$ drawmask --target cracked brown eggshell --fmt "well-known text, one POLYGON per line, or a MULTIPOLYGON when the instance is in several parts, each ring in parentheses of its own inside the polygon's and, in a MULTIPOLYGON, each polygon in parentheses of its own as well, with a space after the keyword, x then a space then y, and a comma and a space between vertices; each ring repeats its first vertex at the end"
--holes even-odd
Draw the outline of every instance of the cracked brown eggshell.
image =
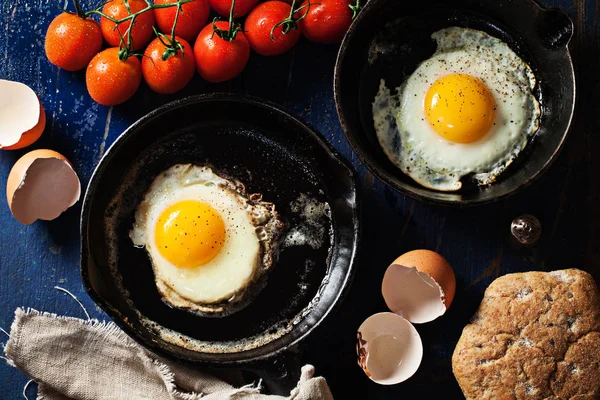
POLYGON ((412 323, 424 323, 429 322, 444 314, 452 302, 455 294, 456 282, 454 271, 448 262, 438 253, 428 250, 415 250, 406 253, 397 258, 388 268, 385 273, 382 284, 382 294, 389 309, 393 312, 402 316, 412 323))
POLYGON ((59 153, 51 150, 40 149, 27 153, 18 160, 9 173, 6 189, 8 205, 15 219, 26 225, 33 224, 37 219, 46 220, 52 220, 56 218, 79 200, 81 189, 80 182, 76 173, 67 159, 59 153))
POLYGON ((592 276, 581 270, 569 269, 552 272, 530 272, 505 275, 493 281, 486 290, 481 303, 470 324, 465 327, 453 353, 452 364, 454 374, 464 394, 467 399, 600 399, 600 294, 592 276))
POLYGON ((44 130, 46 123, 46 116, 42 105, 34 91, 30 88, 22 83, 0 79, 0 123, 0 149, 5 150, 13 150, 22 148, 28 146, 36 141, 40 137, 44 130))
POLYGON ((357 331, 357 347, 358 363, 369 378, 378 384, 389 385, 400 383, 411 377, 418 369, 422 359, 423 349, 421 338, 412 324, 396 314, 387 312, 372 315, 363 322, 357 331))

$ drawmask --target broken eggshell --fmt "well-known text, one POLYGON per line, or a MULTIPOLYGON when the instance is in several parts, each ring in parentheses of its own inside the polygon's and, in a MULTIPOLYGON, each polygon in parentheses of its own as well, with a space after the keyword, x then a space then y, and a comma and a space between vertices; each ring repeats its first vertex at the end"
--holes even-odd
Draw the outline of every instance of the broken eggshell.
POLYGON ((393 385, 404 381, 411 377, 418 369, 422 359, 423 349, 421 338, 412 324, 395 313, 385 312, 373 315, 365 320, 358 329, 357 338, 357 345, 358 363, 370 379, 379 384, 386 385, 393 385))
POLYGON ((0 112, 0 149, 7 150, 13 150, 22 148, 28 146, 37 140, 43 132, 46 124, 46 116, 42 105, 34 91, 30 88, 22 83, 5 80, 0 80, 0 112))
POLYGON ((385 273, 382 284, 382 294, 389 309, 393 312, 405 318, 412 323, 424 323, 429 322, 443 315, 452 302, 455 293, 456 281, 453 269, 443 257, 437 253, 429 250, 414 250, 399 257, 389 266, 385 273))
POLYGON ((20 158, 10 171, 6 189, 8 204, 13 216, 20 222, 26 225, 33 224, 37 219, 46 220, 52 220, 56 218, 79 200, 81 189, 80 182, 71 165, 65 157, 55 151, 41 149, 29 152, 20 158))

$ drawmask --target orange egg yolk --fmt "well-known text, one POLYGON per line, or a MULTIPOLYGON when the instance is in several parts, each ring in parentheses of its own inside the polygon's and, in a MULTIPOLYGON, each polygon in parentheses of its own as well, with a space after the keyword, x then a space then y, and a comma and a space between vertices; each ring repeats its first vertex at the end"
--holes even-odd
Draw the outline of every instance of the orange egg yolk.
POLYGON ((195 200, 186 200, 171 205, 161 213, 158 219, 155 232, 155 242, 159 252, 164 258, 177 267, 190 268, 200 266, 210 261, 219 253, 223 246, 226 233, 224 221, 218 212, 211 205, 195 200))
POLYGON ((495 102, 492 94, 486 85, 481 80, 466 74, 451 74, 440 78, 432 84, 426 95, 424 106, 427 119, 437 134, 451 142, 462 143, 467 143, 475 141, 483 137, 489 130, 493 124, 495 111, 495 102))

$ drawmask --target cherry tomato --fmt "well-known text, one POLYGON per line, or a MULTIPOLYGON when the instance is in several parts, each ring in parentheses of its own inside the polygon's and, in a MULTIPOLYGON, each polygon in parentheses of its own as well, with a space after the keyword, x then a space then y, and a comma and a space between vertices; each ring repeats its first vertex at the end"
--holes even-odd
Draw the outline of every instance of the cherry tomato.
MULTIPOLYGON (((340 43, 351 24, 353 12, 349 5, 353 2, 350 0, 307 0, 302 3, 301 7, 306 5, 310 2, 310 8, 306 17, 299 21, 300 28, 305 37, 314 42, 326 44, 331 44, 340 43)), ((304 8, 297 13, 302 15, 307 11, 304 8)))
POLYGON ((90 18, 83 19, 75 14, 67 13, 61 13, 50 24, 47 31, 45 39, 45 50, 47 57, 51 63, 63 69, 70 71, 75 71, 85 68, 93 57, 100 51, 102 44, 102 36, 100 28, 97 22, 90 18))
POLYGON ((257 7, 253 9, 246 19, 244 32, 253 50, 262 55, 268 56, 281 54, 291 49, 298 41, 301 35, 295 23, 292 22, 287 33, 284 33, 284 25, 277 26, 273 32, 273 40, 271 37, 271 31, 274 26, 280 22, 285 20, 290 16, 291 6, 281 1, 268 1, 258 5, 257 7))
MULTIPOLYGON (((183 4, 179 14, 175 31, 175 35, 180 37, 189 42, 193 41, 197 36, 201 29, 207 24, 210 11, 208 0, 194 0, 190 2, 183 4)), ((175 18, 177 7, 169 7, 167 8, 158 8, 154 9, 155 17, 159 30, 165 34, 170 35, 175 18)), ((155 0, 154 4, 158 5, 174 3, 178 0, 155 0)))
MULTIPOLYGON (((236 0, 234 11, 234 17, 241 17, 249 13, 254 7, 258 2, 258 0, 236 0)), ((212 8, 219 14, 224 17, 229 17, 232 1, 233 0, 208 0, 211 8, 212 8)))
MULTIPOLYGON (((227 41, 218 36, 214 31, 212 24, 208 24, 200 33, 194 45, 194 54, 196 63, 196 67, 200 75, 206 80, 210 82, 222 82, 231 79, 241 73, 248 61, 250 54, 250 47, 247 39, 242 31, 239 31, 235 39, 231 41, 227 41)), ((223 21, 217 21, 216 27, 223 30, 229 30, 229 22, 223 21)))
MULTIPOLYGON (((140 50, 149 42, 153 34, 153 26, 155 22, 154 10, 150 9, 136 17, 134 25, 131 31, 132 45, 130 50, 140 50)), ((118 25, 118 29, 114 29, 116 24, 104 17, 101 17, 100 24, 103 36, 110 46, 116 47, 120 46, 122 35, 127 45, 127 39, 126 32, 131 23, 131 19, 118 25)), ((125 0, 112 0, 104 5, 102 12, 116 20, 120 20, 130 15, 125 0)), ((132 14, 147 8, 147 3, 143 0, 129 0, 128 3, 132 14)))
POLYGON ((141 82, 142 74, 140 62, 136 57, 131 56, 124 60, 119 60, 119 48, 114 47, 106 49, 95 56, 91 61, 86 71, 86 85, 89 93, 93 100, 100 104, 110 106, 120 104, 129 99, 137 90, 141 82))
MULTIPOLYGON (((180 90, 189 83, 195 72, 195 64, 193 51, 189 43, 186 40, 175 36, 176 41, 183 47, 183 51, 180 49, 163 61, 163 55, 168 47, 158 38, 154 39, 148 46, 142 59, 142 74, 149 87, 157 93, 166 94, 171 94, 180 90)), ((163 38, 162 41, 167 42, 168 38, 163 38)))

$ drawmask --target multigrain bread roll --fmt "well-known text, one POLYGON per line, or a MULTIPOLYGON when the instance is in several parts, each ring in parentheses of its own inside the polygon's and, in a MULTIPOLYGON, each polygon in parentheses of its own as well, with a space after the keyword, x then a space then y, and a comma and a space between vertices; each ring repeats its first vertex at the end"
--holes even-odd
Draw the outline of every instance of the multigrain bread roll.
POLYGON ((575 269, 550 272, 533 272, 510 274, 496 279, 486 290, 482 301, 470 324, 465 327, 455 349, 452 360, 453 372, 464 394, 467 399, 578 399, 600 399, 600 295, 594 280, 588 273, 575 269))

